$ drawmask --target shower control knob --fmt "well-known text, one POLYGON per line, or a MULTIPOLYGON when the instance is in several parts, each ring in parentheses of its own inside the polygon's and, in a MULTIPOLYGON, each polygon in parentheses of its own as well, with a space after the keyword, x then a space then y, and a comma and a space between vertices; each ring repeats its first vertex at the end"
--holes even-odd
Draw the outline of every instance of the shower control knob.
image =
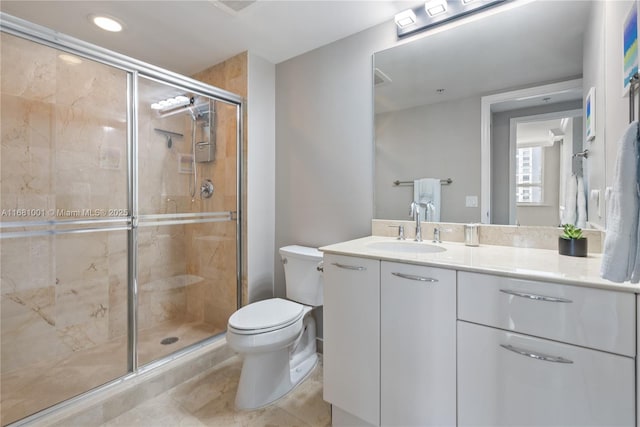
POLYGON ((200 190, 201 192, 201 196, 204 198, 211 198, 214 192, 214 186, 211 180, 207 179, 202 182, 200 190))

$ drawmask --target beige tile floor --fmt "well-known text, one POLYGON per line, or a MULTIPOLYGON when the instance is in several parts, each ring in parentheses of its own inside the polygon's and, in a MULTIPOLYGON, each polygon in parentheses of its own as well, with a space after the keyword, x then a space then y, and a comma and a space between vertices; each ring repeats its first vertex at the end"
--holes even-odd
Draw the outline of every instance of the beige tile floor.
MULTIPOLYGON (((3 426, 126 374, 127 370, 126 343, 125 338, 76 352, 60 360, 50 360, 45 363, 33 364, 23 369, 3 374, 0 379, 0 422, 3 426)), ((164 322, 150 329, 141 331, 139 337, 138 357, 141 365, 159 358, 223 331, 219 328, 204 323, 164 322), (178 336, 180 341, 170 345, 161 345, 159 341, 168 336, 178 336)))
POLYGON ((322 361, 312 372, 309 377, 291 392, 271 405, 261 409, 250 411, 239 411, 234 408, 234 401, 241 368, 241 360, 236 356, 184 383, 177 386, 106 423, 101 427, 169 427, 236 426, 287 427, 330 426, 330 407, 322 398, 322 361))

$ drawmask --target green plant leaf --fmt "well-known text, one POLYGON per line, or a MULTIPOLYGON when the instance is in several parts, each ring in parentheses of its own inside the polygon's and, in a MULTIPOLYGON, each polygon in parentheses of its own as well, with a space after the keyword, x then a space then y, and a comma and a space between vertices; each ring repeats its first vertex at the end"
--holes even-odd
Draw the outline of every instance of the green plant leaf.
POLYGON ((582 233, 582 229, 576 227, 572 224, 566 224, 562 225, 563 229, 563 233, 561 237, 567 239, 579 239, 583 238, 582 233))

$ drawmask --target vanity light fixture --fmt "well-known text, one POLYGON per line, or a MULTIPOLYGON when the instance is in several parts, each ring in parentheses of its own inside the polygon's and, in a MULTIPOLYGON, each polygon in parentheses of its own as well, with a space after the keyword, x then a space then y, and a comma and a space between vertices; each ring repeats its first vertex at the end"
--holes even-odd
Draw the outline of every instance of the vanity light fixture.
POLYGON ((413 10, 409 9, 395 15, 395 22, 398 27, 403 28, 416 23, 416 16, 413 10))
POLYGON ((397 36, 400 38, 411 35, 429 28, 470 14, 497 5, 507 0, 428 0, 424 5, 403 11, 395 16, 395 21, 397 28, 397 36))
POLYGON ((95 15, 91 14, 93 15, 89 15, 89 19, 93 24, 106 31, 113 32, 118 32, 122 31, 123 27, 122 23, 116 19, 112 17, 104 15, 95 15))
POLYGON ((434 17, 442 14, 447 12, 447 0, 430 0, 425 3, 425 10, 429 17, 434 17))

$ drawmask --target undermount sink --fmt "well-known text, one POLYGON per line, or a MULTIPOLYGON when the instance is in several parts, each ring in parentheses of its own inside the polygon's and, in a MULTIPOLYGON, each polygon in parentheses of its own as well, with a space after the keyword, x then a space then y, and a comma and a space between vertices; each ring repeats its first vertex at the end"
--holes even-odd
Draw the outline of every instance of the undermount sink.
POLYGON ((442 247, 425 243, 418 242, 398 241, 387 241, 383 242, 372 242, 367 245, 370 249, 403 253, 434 253, 446 251, 446 249, 442 247))

